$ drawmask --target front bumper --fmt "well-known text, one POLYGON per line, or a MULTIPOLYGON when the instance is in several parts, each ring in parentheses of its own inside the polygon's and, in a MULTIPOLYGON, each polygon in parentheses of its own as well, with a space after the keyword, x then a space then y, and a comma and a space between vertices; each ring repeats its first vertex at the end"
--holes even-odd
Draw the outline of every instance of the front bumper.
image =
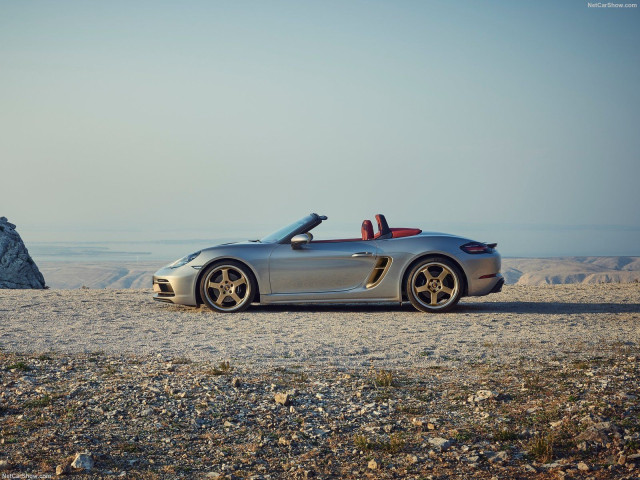
POLYGON ((196 286, 199 269, 195 269, 188 265, 174 269, 165 267, 157 271, 153 277, 154 300, 162 302, 193 306, 197 306, 196 291, 196 286))

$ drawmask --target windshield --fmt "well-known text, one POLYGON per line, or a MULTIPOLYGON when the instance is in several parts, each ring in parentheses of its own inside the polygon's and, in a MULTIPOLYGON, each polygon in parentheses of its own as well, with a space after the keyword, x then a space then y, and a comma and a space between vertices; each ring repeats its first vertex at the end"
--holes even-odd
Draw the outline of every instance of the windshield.
POLYGON ((315 221, 315 217, 312 215, 307 215, 301 219, 288 225, 265 237, 260 240, 261 243, 276 243, 287 237, 288 235, 301 228, 307 224, 311 224, 315 221))

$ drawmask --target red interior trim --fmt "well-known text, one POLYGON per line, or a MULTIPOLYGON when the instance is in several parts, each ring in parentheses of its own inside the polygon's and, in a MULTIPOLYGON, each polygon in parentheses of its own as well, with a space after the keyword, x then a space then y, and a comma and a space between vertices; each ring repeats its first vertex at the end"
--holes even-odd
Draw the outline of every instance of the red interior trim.
MULTIPOLYGON (((423 231, 419 229, 409 228, 392 228, 392 238, 399 238, 412 236, 417 235, 423 231)), ((328 243, 343 242, 364 241, 360 238, 350 238, 348 239, 340 239, 318 240, 314 240, 310 243, 328 243)), ((379 234, 375 234, 374 239, 379 238, 379 234)))
MULTIPOLYGON (((422 231, 421 229, 413 228, 391 228, 392 238, 399 238, 412 236, 420 234, 422 231)), ((350 238, 346 239, 340 239, 318 240, 314 240, 310 243, 327 243, 348 242, 361 241, 366 240, 362 238, 350 238)), ((380 234, 379 232, 373 236, 373 240, 379 238, 380 234)))
POLYGON ((391 228, 392 236, 394 238, 408 237, 420 234, 422 231, 421 229, 413 228, 391 228))
POLYGON ((362 241, 362 239, 360 238, 351 238, 349 239, 340 239, 320 240, 315 240, 310 243, 328 243, 343 242, 362 241))

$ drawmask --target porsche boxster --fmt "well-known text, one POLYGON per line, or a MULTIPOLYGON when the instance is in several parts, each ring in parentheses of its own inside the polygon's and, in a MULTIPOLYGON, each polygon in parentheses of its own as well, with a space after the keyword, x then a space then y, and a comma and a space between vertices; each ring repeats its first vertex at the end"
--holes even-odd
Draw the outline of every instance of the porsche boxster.
POLYGON ((484 243, 448 234, 422 231, 416 228, 390 228, 383 214, 376 215, 377 233, 370 220, 363 221, 359 238, 315 240, 311 231, 327 220, 326 216, 312 213, 261 239, 220 245, 192 253, 157 271, 153 277, 154 300, 192 306, 204 304, 216 312, 236 312, 244 310, 252 304, 305 303, 401 302, 408 300, 417 310, 425 312, 444 312, 452 309, 463 296, 481 296, 500 291, 504 283, 500 270, 501 260, 494 243, 484 243))

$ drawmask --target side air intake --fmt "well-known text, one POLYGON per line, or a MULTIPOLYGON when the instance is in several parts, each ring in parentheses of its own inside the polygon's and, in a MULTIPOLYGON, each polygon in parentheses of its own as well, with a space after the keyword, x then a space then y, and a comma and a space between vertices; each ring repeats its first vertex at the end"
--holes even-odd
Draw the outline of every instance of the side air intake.
POLYGON ((380 257, 377 261, 375 266, 367 282, 366 287, 368 289, 374 288, 382 281, 388 270, 392 262, 391 257, 380 257))

